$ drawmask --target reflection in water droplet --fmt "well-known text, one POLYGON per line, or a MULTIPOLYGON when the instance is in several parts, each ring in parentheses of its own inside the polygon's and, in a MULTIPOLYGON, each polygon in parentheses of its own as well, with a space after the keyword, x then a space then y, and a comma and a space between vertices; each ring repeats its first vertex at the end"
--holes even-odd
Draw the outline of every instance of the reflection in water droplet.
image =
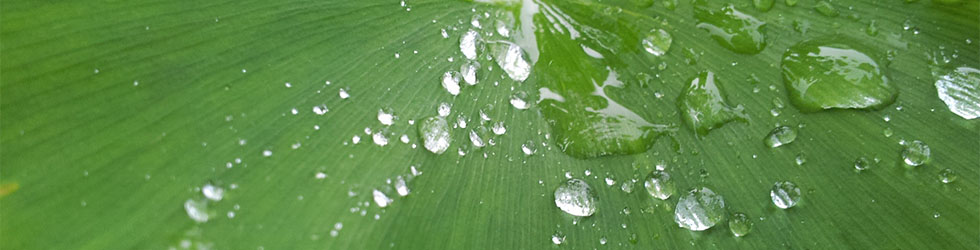
POLYGON ((860 157, 855 160, 854 165, 855 169, 860 172, 863 171, 870 169, 873 166, 871 162, 865 157, 860 157))
POLYGON ((350 97, 346 89, 342 88, 338 90, 339 97, 342 99, 346 99, 350 97))
POLYGON ((734 107, 729 106, 725 99, 721 86, 715 78, 714 73, 709 71, 705 71, 689 81, 690 83, 678 100, 677 104, 684 122, 695 131, 698 136, 705 136, 711 130, 719 127, 731 121, 746 121, 746 116, 741 105, 734 107))
POLYGON ((674 194, 676 190, 674 183, 670 176, 667 172, 659 170, 654 170, 647 176, 644 182, 644 186, 649 194, 655 198, 662 200, 666 200, 674 194))
POLYGON ((556 189, 554 194, 556 206, 565 212, 571 215, 584 217, 593 215, 597 209, 596 198, 588 184, 584 181, 579 179, 570 179, 561 185, 556 189))
POLYGON ((492 130, 494 134, 498 135, 502 135, 506 133, 506 129, 503 122, 501 121, 502 122, 497 122, 493 124, 492 130))
POLYGON ((947 169, 942 170, 939 175, 939 180, 943 183, 951 183, 957 180, 957 174, 951 169, 947 168, 947 169))
POLYGON ((459 86, 460 77, 459 73, 454 71, 445 72, 442 78, 442 85, 451 95, 455 96, 460 93, 460 84, 459 86))
POLYGON ((747 234, 752 230, 753 223, 749 217, 743 213, 738 212, 733 215, 729 222, 729 227, 734 236, 739 237, 745 236, 747 234))
POLYGON ((775 148, 787 144, 791 143, 795 140, 797 136, 797 132, 791 127, 785 126, 779 126, 770 132, 764 141, 765 145, 771 148, 775 148))
POLYGON ((675 209, 675 222, 681 227, 693 231, 703 231, 712 227, 717 223, 722 221, 726 213, 725 203, 723 197, 714 193, 711 189, 704 187, 692 189, 679 199, 675 209))
POLYGON ((464 81, 469 85, 474 85, 478 83, 477 74, 478 69, 480 65, 477 61, 470 61, 461 66, 460 72, 464 81))
POLYGON ((801 111, 810 112, 833 108, 850 109, 876 109, 892 104, 900 91, 891 84, 875 60, 850 45, 841 43, 842 38, 806 41, 793 46, 783 54, 782 65, 783 81, 787 88, 791 103, 801 111))
POLYGON ((521 110, 528 109, 530 105, 527 101, 528 95, 526 92, 522 91, 517 91, 512 95, 510 100, 510 104, 516 108, 521 110))
POLYGON ((665 54, 669 49, 672 43, 672 37, 666 30, 660 29, 654 29, 647 37, 642 40, 642 44, 644 48, 647 52, 656 56, 661 56, 665 54))
POLYGON ((708 31, 712 38, 722 46, 737 53, 748 54, 756 54, 762 51, 767 45, 766 37, 764 30, 766 23, 735 9, 733 5, 728 5, 718 10, 710 9, 707 5, 707 1, 703 0, 695 0, 695 16, 698 20, 697 27, 708 31))
POLYGON ((395 117, 391 111, 389 110, 383 109, 379 109, 377 117, 378 121, 382 124, 388 126, 392 125, 394 122, 395 117))
POLYGON ((527 79, 530 74, 531 66, 524 58, 524 52, 519 45, 507 42, 498 42, 494 48, 495 55, 494 58, 499 66, 507 73, 508 77, 516 81, 522 82, 527 79))
POLYGON ((442 154, 450 147, 450 136, 449 125, 443 117, 437 116, 427 118, 421 121, 419 127, 419 131, 425 148, 429 151, 436 154, 442 154))
POLYGON ((526 155, 532 155, 536 152, 536 148, 535 147, 534 142, 530 140, 523 144, 522 144, 521 148, 522 152, 526 155))
POLYGON ((376 205, 382 208, 386 207, 394 201, 387 196, 387 195, 380 191, 376 189, 375 188, 372 192, 374 203, 375 201, 376 205))
POLYGON ((213 185, 209 183, 204 186, 201 190, 203 194, 207 199, 215 201, 219 201, 222 200, 224 193, 224 189, 221 188, 213 185))
POLYGON ((930 160, 931 155, 931 151, 929 146, 923 142, 918 140, 915 140, 910 143, 907 143, 901 155, 904 163, 909 166, 919 166, 928 163, 930 160))
POLYGON ((798 203, 801 198, 801 191, 794 183, 787 181, 782 182, 776 182, 772 188, 770 194, 773 204, 782 209, 786 209, 790 208, 794 206, 798 203))
POLYGON ((372 135, 372 139, 375 144, 379 146, 386 146, 388 143, 388 139, 380 130, 372 135))
POLYGON ((471 60, 475 60, 477 56, 477 50, 480 45, 478 44, 480 39, 480 35, 476 31, 472 30, 468 30, 460 39, 460 43, 459 47, 461 51, 467 59, 471 60))
POLYGON ((968 67, 960 67, 954 71, 939 77, 935 84, 939 97, 953 113, 965 119, 974 119, 980 116, 980 70, 968 67))
POLYGON ((184 207, 187 214, 191 219, 199 223, 207 222, 210 216, 207 211, 207 200, 199 200, 189 199, 184 203, 184 207))

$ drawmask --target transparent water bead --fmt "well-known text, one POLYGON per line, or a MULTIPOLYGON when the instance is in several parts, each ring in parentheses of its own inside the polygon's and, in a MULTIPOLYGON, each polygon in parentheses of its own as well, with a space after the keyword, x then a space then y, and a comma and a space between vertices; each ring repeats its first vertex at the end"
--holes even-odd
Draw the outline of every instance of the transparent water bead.
POLYGON ((528 102, 527 103, 528 98, 528 94, 526 92, 522 91, 517 91, 519 92, 516 92, 511 96, 510 103, 512 106, 520 110, 524 110, 529 108, 530 106, 528 102))
POLYGON ((455 96, 460 93, 460 87, 459 83, 460 79, 460 73, 453 71, 445 72, 443 76, 441 81, 442 85, 451 95, 455 96))
POLYGON ((802 197, 800 189, 793 183, 788 181, 784 181, 780 182, 776 182, 772 188, 770 194, 773 204, 782 209, 786 209, 790 208, 794 206, 799 202, 802 197))
POLYGON ((672 43, 672 37, 666 30, 660 29, 654 29, 648 36, 642 40, 643 47, 647 52, 656 56, 663 56, 669 49, 672 43))
POLYGON ((585 217, 593 215, 597 209, 597 200, 590 187, 585 181, 578 179, 569 179, 555 190, 554 194, 556 206, 566 213, 575 216, 585 217))
POLYGON ((214 201, 218 201, 222 200, 224 193, 224 189, 218 187, 211 184, 205 184, 207 185, 203 186, 201 190, 204 196, 208 199, 214 201))
POLYGON ((386 207, 391 204, 393 200, 389 198, 386 194, 376 189, 375 188, 372 192, 373 199, 377 206, 381 207, 382 208, 386 207))
POLYGON ((732 214, 732 218, 729 221, 729 228, 733 235, 737 237, 742 237, 746 235, 752 230, 753 223, 749 217, 743 213, 739 213, 732 214))
POLYGON ((675 222, 681 227, 693 231, 703 231, 712 227, 725 218, 726 210, 724 200, 722 196, 714 193, 711 189, 704 187, 692 189, 679 199, 674 211, 675 217, 675 222))
POLYGON ((494 58, 499 66, 507 73, 508 77, 516 81, 522 82, 527 79, 530 74, 531 68, 530 64, 525 60, 524 53, 521 47, 515 44, 507 42, 501 42, 496 46, 494 48, 494 58))
POLYGON ((779 126, 770 132, 764 141, 765 145, 771 148, 774 148, 791 143, 797 138, 797 132, 792 127, 784 126, 779 126))
POLYGON ((419 125, 419 134, 421 135, 424 146, 430 152, 437 154, 443 154, 449 147, 451 142, 450 139, 450 129, 446 120, 440 116, 434 116, 422 120, 419 125))
POLYGON ((855 169, 860 172, 863 171, 870 169, 873 166, 871 162, 865 157, 860 157, 855 160, 854 165, 855 169))
POLYGON ((980 116, 980 70, 968 67, 959 67, 954 71, 939 77, 935 84, 939 97, 946 105, 951 112, 965 119, 974 119, 980 116))
POLYGON ((474 85, 478 83, 477 74, 478 69, 480 65, 477 61, 470 61, 461 66, 460 72, 464 81, 469 85, 474 85))
POLYGON ((658 170, 654 170, 649 174, 644 181, 644 186, 648 193, 655 198, 665 200, 669 198, 676 192, 676 188, 674 182, 668 173, 664 171, 658 170))
POLYGON ((391 111, 392 110, 383 109, 379 109, 377 116, 378 121, 382 124, 388 126, 392 125, 394 122, 395 117, 391 111))
POLYGON ((460 39, 460 43, 459 47, 461 51, 467 59, 471 60, 475 60, 477 56, 477 52, 479 45, 480 36, 478 32, 473 30, 468 30, 460 39))
POLYGON ((957 180, 957 174, 951 169, 946 169, 942 170, 939 174, 939 180, 943 183, 951 183, 957 180))
POLYGON ((200 200, 188 199, 184 204, 185 211, 190 218, 195 221, 199 223, 207 222, 210 216, 207 211, 207 200, 200 200))
POLYGON ((811 112, 828 109, 876 109, 892 104, 900 92, 889 80, 884 71, 874 59, 857 46, 843 43, 847 39, 836 37, 828 38, 801 42, 787 49, 783 56, 781 64, 783 80, 792 104, 803 112, 811 112))
POLYGON ((410 189, 408 187, 407 182, 405 178, 401 176, 397 176, 393 184, 395 188, 395 189, 399 196, 406 196, 410 193, 410 189))
POLYGON ((931 151, 928 145, 923 142, 918 140, 913 141, 905 144, 905 147, 901 155, 904 163, 909 166, 919 166, 925 164, 929 162, 931 157, 931 151))

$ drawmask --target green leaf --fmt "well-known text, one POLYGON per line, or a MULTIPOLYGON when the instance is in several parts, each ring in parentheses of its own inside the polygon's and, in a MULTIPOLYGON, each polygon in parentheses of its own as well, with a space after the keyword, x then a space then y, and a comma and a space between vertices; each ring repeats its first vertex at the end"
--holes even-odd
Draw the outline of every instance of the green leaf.
POLYGON ((980 2, 973 0, 902 1, 735 1, 696 7, 691 1, 596 0, 546 1, 281 1, 277 2, 91 1, 46 2, 17 0, 4 2, 0 18, 0 249, 465 249, 626 248, 651 249, 965 249, 980 246, 979 120, 964 119, 975 106, 966 82, 980 65, 980 2), (785 52, 803 41, 831 38, 871 55, 898 96, 872 109, 808 109, 795 102, 783 78, 785 52), (700 136, 683 123, 677 100, 700 72, 711 71, 720 80, 728 106, 742 105, 746 122, 730 122, 700 136), (726 215, 709 230, 693 232, 678 226, 674 214, 678 198, 704 186, 723 198, 726 215), (568 177, 584 180, 595 197, 595 214, 582 218, 571 217, 556 206, 554 192, 568 177), (442 155, 426 150, 420 127, 425 119, 446 120, 451 144, 442 155), (665 201, 652 197, 641 184, 652 171, 663 168, 678 192, 665 201), (708 29, 697 13, 725 8, 751 18, 758 29, 733 30, 739 20, 717 21, 708 29), (801 198, 791 209, 776 208, 769 195, 776 182, 790 181, 801 190, 801 198), (797 139, 773 149, 761 142, 776 126, 794 127, 797 139), (472 61, 461 51, 460 40, 470 30, 477 32, 472 61), (666 31, 671 43, 649 43, 665 53, 648 53, 643 40, 666 31), (458 77, 459 93, 454 96, 442 86, 445 74, 458 77), (903 157, 926 163, 912 168, 903 157), (741 234, 738 238, 729 231, 732 220, 741 234))

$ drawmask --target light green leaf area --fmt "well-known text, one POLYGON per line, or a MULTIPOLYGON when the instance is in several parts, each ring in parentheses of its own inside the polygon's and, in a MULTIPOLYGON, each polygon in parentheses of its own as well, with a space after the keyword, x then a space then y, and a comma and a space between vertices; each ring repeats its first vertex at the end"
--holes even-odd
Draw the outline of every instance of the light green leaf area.
MULTIPOLYGON (((980 232, 980 125, 952 112, 936 90, 937 80, 950 73, 980 68, 980 5, 977 0, 903 1, 777 1, 763 12, 750 1, 710 2, 709 11, 731 8, 744 16, 699 27, 692 1, 599 0, 458 1, 15 1, 3 2, 0 17, 0 249, 852 249, 977 249, 980 232), (872 109, 834 108, 804 113, 790 99, 781 66, 786 50, 804 41, 831 37, 872 57, 888 84, 897 94, 892 103, 875 103, 872 109), (720 125, 699 136, 684 122, 676 101, 699 72, 712 72, 729 107, 741 106, 745 119, 720 125), (679 227, 673 212, 679 198, 703 186, 724 200, 725 217, 706 230, 695 232, 679 227), (577 219, 555 206, 555 189, 570 178, 582 179, 590 187, 595 213, 577 219), (442 112, 449 128, 449 147, 439 155, 427 150, 418 125, 442 112), (668 173, 677 193, 664 200, 651 197, 642 182, 657 167, 668 173), (802 192, 792 208, 778 209, 769 195, 776 182, 792 181, 802 192), (762 142, 778 126, 792 127, 798 135, 793 141, 772 149, 762 142), (925 164, 907 167, 903 154, 925 164), (836 15, 820 14, 830 6, 836 15), (478 36, 463 40, 470 29, 478 36)), ((970 83, 948 83, 965 77, 946 77, 939 85, 961 115, 977 109, 970 83)), ((848 103, 850 97, 869 95, 860 86, 837 82, 820 88, 819 99, 848 103), (847 86, 835 97, 833 86, 847 86)))

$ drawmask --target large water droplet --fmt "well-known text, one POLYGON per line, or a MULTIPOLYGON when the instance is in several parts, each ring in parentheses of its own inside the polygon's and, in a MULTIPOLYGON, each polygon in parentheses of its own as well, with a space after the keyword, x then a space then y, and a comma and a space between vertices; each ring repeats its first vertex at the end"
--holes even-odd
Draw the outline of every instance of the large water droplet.
POLYGON ((450 147, 450 130, 447 122, 442 116, 435 116, 424 119, 420 122, 419 131, 425 148, 429 151, 436 154, 442 154, 450 147))
POLYGON ((748 54, 756 54, 763 50, 767 45, 766 37, 764 32, 765 22, 759 20, 754 17, 737 10, 732 5, 728 5, 718 10, 711 9, 707 5, 707 1, 703 0, 697 0, 695 3, 695 16, 698 20, 697 27, 708 31, 711 37, 718 42, 721 46, 731 50, 737 53, 748 54))
POLYGON ((527 79, 530 74, 531 68, 530 64, 525 59, 523 50, 516 44, 505 42, 500 42, 494 48, 495 54, 494 58, 499 66, 507 73, 508 77, 516 81, 522 82, 527 79))
POLYGON ((791 103, 803 112, 811 112, 825 109, 840 108, 851 108, 856 109, 879 108, 889 105, 894 102, 898 94, 898 89, 891 85, 884 73, 873 59, 850 45, 839 43, 841 39, 833 39, 826 42, 822 40, 805 41, 793 46, 784 53, 782 61, 782 73, 791 103))
POLYGON ((904 163, 909 166, 919 166, 928 163, 930 160, 931 155, 931 151, 929 146, 923 142, 918 140, 915 140, 906 144, 905 147, 901 155, 904 163))
POLYGON ((980 116, 980 70, 968 67, 960 67, 954 71, 939 77, 935 84, 939 98, 945 103, 949 110, 965 119, 974 119, 980 116))
POLYGON ((690 80, 690 83, 678 99, 678 108, 680 109, 682 120, 700 136, 704 136, 712 129, 720 127, 726 123, 734 120, 745 121, 747 116, 744 114, 742 106, 730 107, 725 99, 719 83, 718 85, 713 72, 702 72, 696 77, 690 80))
POLYGON ((665 200, 669 198, 676 192, 676 188, 673 181, 668 173, 664 171, 658 170, 654 170, 648 175, 644 181, 644 186, 648 193, 655 198, 665 200))
POLYGON ((579 216, 583 217, 593 215, 597 209, 597 200, 590 187, 585 181, 578 179, 569 179, 555 190, 555 204, 563 211, 574 216, 579 216))
POLYGON ((775 148, 792 142, 796 139, 797 135, 796 130, 791 127, 785 126, 780 126, 772 130, 764 140, 765 145, 771 148, 775 148))
POLYGON ((675 209, 675 221, 680 227, 688 229, 692 231, 703 231, 712 227, 717 223, 722 221, 727 213, 723 197, 714 193, 711 189, 704 187, 692 189, 679 199, 675 209))
POLYGON ((660 29, 654 29, 647 37, 642 40, 642 44, 644 48, 647 52, 656 56, 661 56, 665 54, 669 49, 672 43, 672 37, 666 30, 660 29))
POLYGON ((792 207, 796 205, 802 197, 800 189, 793 183, 788 181, 783 181, 781 182, 776 182, 772 188, 770 194, 773 204, 782 209, 787 209, 792 207))
POLYGON ((461 51, 467 59, 471 60, 475 60, 477 56, 477 52, 479 45, 480 35, 476 31, 472 30, 468 30, 460 39, 460 43, 459 47, 461 51))
POLYGON ((743 213, 738 212, 738 213, 733 214, 732 218, 729 221, 729 228, 733 235, 737 237, 741 237, 746 235, 752 230, 753 223, 749 217, 743 213))

